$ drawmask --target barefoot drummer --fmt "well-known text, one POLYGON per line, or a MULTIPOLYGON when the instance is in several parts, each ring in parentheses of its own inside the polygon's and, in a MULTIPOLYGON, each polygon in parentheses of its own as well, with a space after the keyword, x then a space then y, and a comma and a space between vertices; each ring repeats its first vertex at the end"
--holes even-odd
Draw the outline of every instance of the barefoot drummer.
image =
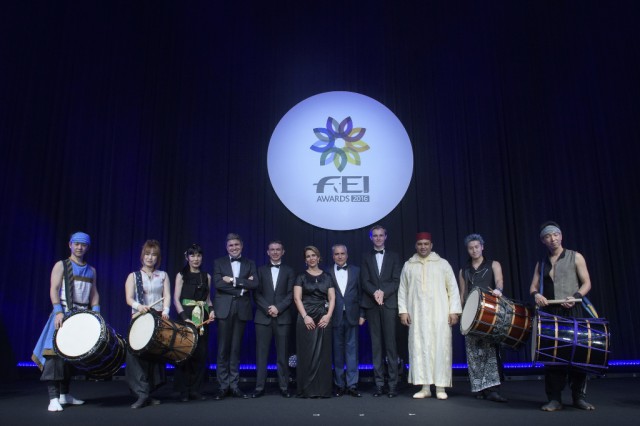
MULTIPOLYGON (((530 293, 538 307, 543 311, 566 318, 583 318, 582 305, 573 301, 587 295, 591 288, 591 283, 585 259, 580 253, 572 250, 564 249, 562 245, 562 233, 557 222, 546 222, 541 226, 540 237, 542 243, 546 246, 548 253, 542 262, 537 262, 530 288, 530 293), (560 305, 550 305, 548 301, 555 299, 567 299, 560 305)), ((563 408, 561 394, 568 379, 571 388, 574 407, 585 410, 595 410, 594 406, 585 400, 586 396, 587 374, 582 370, 567 366, 546 365, 545 370, 545 386, 548 402, 540 408, 544 411, 557 411, 563 408)))

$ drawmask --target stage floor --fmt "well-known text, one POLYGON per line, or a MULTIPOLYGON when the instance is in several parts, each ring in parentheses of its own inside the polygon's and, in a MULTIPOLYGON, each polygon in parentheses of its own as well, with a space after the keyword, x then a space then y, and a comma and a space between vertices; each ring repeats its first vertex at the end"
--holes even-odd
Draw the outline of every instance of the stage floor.
MULTIPOLYGON (((64 425, 96 425, 167 424, 190 425, 204 424, 221 425, 334 425, 348 424, 353 425, 483 425, 487 424, 584 426, 589 425, 637 425, 640 418, 640 377, 634 374, 619 377, 591 379, 588 385, 588 400, 596 406, 596 411, 586 412, 567 406, 561 412, 549 413, 540 411, 539 407, 544 401, 544 382, 537 377, 514 377, 504 383, 501 392, 510 402, 503 404, 475 399, 469 389, 469 382, 455 379, 453 388, 448 390, 449 399, 444 401, 433 399, 415 400, 410 397, 418 388, 405 384, 397 398, 373 398, 371 382, 361 385, 362 399, 348 396, 326 399, 285 399, 279 395, 275 384, 269 383, 266 397, 245 400, 230 398, 220 401, 212 400, 184 403, 178 401, 170 383, 161 388, 155 395, 163 401, 161 405, 134 410, 128 406, 136 399, 130 396, 126 382, 120 378, 105 382, 74 380, 71 385, 71 394, 86 401, 85 405, 66 408, 63 412, 51 413, 47 411, 48 399, 45 384, 31 377, 0 384, 0 425, 33 425, 37 424, 64 425)), ((214 381, 206 383, 204 391, 210 397, 217 389, 214 381)), ((243 391, 252 392, 253 382, 242 382, 243 391)), ((564 394, 565 402, 571 402, 568 388, 564 394)))

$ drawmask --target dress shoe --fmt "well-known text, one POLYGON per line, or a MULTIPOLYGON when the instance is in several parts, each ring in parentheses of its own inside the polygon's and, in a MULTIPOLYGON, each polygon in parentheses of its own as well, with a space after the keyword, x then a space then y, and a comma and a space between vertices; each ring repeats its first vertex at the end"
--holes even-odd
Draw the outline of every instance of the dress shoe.
POLYGON ((595 410, 595 409, 594 405, 593 405, 582 398, 580 398, 574 400, 573 405, 575 407, 584 410, 595 410))
POLYGON ((552 400, 542 406, 541 410, 550 412, 562 410, 563 406, 562 405, 559 401, 555 400, 552 400))
POLYGON ((222 400, 226 397, 230 395, 230 393, 228 389, 222 389, 218 391, 214 398, 216 400, 222 400))
POLYGON ((441 387, 437 386, 436 389, 436 398, 439 400, 446 400, 448 397, 444 387, 441 387))
POLYGON ((81 405, 85 403, 85 401, 73 397, 72 395, 68 394, 61 394, 59 398, 59 403, 62 405, 81 405))
POLYGON ((388 395, 387 393, 388 398, 394 398, 398 396, 397 390, 394 388, 389 388, 389 390, 388 395))
POLYGON ((490 401, 504 403, 508 402, 508 400, 495 391, 490 391, 485 397, 486 399, 490 401))
POLYGON ((133 409, 137 409, 145 407, 148 403, 148 398, 144 397, 139 397, 137 401, 132 404, 131 407, 133 409))
POLYGON ((292 394, 286 389, 282 389, 280 392, 282 397, 287 398, 291 398, 292 396, 292 394))
POLYGON ((384 390, 382 386, 376 386, 376 388, 373 394, 374 397, 379 397, 383 395, 384 394, 384 390))
POLYGON ((265 395, 265 391, 263 390, 258 390, 260 391, 255 391, 251 396, 251 398, 259 398, 265 395))
POLYGON ((248 397, 248 395, 247 395, 238 388, 235 388, 231 390, 231 396, 235 397, 236 398, 247 399, 248 397))
POLYGON ((359 397, 363 396, 361 394, 356 387, 351 387, 347 389, 347 394, 348 394, 354 397, 359 397))
POLYGON ((334 397, 340 397, 345 394, 345 389, 343 388, 336 388, 333 394, 334 397))

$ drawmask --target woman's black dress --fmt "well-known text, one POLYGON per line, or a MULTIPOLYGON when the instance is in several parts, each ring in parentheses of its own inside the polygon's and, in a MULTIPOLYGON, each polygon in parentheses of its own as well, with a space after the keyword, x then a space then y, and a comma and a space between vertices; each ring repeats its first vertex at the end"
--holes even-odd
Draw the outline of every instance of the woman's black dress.
MULTIPOLYGON (((199 393, 203 382, 206 380, 207 370, 208 342, 208 326, 205 326, 201 329, 203 334, 198 336, 197 345, 191 357, 176 366, 174 377, 176 390, 180 393, 182 397, 190 393, 199 393)), ((180 300, 186 314, 187 318, 191 319, 192 313, 196 306, 187 305, 189 300, 204 302, 204 320, 208 319, 209 309, 206 302, 209 295, 208 278, 207 273, 203 272, 198 272, 194 273, 189 271, 188 273, 182 272, 183 280, 183 285, 180 297, 180 300)), ((182 325, 192 326, 183 321, 179 320, 182 325)))
MULTIPOLYGON (((331 397, 332 393, 332 328, 330 324, 325 328, 317 327, 313 330, 307 330, 302 317, 298 314, 296 325, 297 355, 297 393, 299 397, 331 397)), ((295 285, 302 288, 302 301, 307 314, 317 323, 328 312, 328 290, 333 287, 331 276, 324 272, 317 277, 305 272, 297 277, 295 285)))

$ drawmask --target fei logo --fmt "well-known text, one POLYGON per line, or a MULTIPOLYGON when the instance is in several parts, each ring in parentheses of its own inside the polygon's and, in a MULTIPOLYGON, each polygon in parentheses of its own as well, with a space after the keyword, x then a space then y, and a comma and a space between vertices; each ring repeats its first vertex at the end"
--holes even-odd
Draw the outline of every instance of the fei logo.
POLYGON ((337 121, 329 116, 326 128, 316 128, 313 130, 319 140, 314 143, 310 149, 314 151, 322 153, 320 160, 320 165, 325 165, 332 161, 339 172, 342 172, 346 166, 347 162, 360 166, 360 157, 359 153, 368 150, 369 146, 365 142, 361 140, 366 131, 366 128, 353 128, 351 117, 347 117, 338 125, 337 121), (340 148, 335 146, 335 141, 340 138, 345 141, 345 148, 340 148))
POLYGON ((413 164, 412 147, 406 131, 396 116, 382 104, 366 96, 351 92, 328 92, 313 96, 301 102, 288 111, 275 128, 270 141, 267 156, 268 173, 275 192, 286 207, 299 218, 317 227, 334 230, 347 230, 365 227, 383 218, 393 210, 402 199, 412 178, 413 164))

